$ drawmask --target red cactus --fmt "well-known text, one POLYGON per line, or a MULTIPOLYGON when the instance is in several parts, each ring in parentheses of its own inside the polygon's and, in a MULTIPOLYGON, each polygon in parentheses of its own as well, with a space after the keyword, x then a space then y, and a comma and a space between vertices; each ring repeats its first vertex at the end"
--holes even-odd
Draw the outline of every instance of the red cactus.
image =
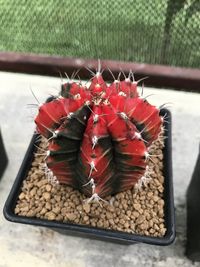
POLYGON ((162 119, 159 115, 159 109, 151 105, 145 100, 138 96, 137 87, 137 82, 131 80, 129 76, 122 81, 116 80, 110 85, 106 84, 100 72, 98 72, 91 80, 91 84, 88 88, 80 83, 70 82, 63 84, 60 97, 56 98, 51 101, 40 106, 38 115, 35 120, 38 132, 42 135, 49 139, 48 153, 46 157, 47 166, 60 183, 66 184, 78 189, 93 200, 97 200, 102 197, 132 188, 144 174, 146 169, 148 153, 148 148, 153 141, 156 140, 161 129, 162 119))

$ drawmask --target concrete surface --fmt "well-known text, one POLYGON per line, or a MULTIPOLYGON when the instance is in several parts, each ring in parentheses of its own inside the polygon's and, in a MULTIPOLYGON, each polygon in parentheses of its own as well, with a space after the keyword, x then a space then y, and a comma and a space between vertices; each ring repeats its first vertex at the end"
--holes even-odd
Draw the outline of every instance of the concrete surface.
POLYGON ((31 87, 35 94, 41 102, 47 97, 47 94, 54 94, 58 91, 60 84, 60 79, 45 77, 0 72, 0 124, 9 158, 9 165, 0 183, 0 267, 22 267, 26 266, 49 267, 66 267, 117 266, 132 267, 136 266, 140 267, 147 266, 149 267, 200 266, 200 263, 193 263, 184 256, 185 247, 185 233, 186 229, 185 222, 186 217, 185 202, 185 195, 186 189, 191 177, 198 151, 200 136, 200 94, 145 88, 145 95, 156 94, 150 98, 151 102, 160 105, 167 102, 172 102, 171 109, 173 116, 173 162, 175 195, 177 230, 177 238, 175 243, 168 247, 160 247, 141 244, 127 246, 62 235, 53 231, 42 228, 11 223, 5 220, 2 213, 3 206, 15 178, 32 135, 34 127, 33 119, 34 109, 27 108, 27 104, 36 102, 30 90, 31 87))

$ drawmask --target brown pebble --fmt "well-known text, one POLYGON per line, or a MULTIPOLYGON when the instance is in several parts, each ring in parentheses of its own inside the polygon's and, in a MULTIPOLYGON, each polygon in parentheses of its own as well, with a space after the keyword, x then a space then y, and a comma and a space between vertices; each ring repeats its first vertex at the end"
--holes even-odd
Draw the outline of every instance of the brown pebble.
POLYGON ((120 200, 118 199, 124 199, 124 193, 122 191, 121 193, 119 193, 116 195, 116 199, 120 200))
POLYGON ((155 232, 155 229, 152 228, 148 231, 152 234, 156 233, 155 232))
POLYGON ((102 221, 98 221, 97 224, 98 227, 103 227, 103 225, 102 221))
POLYGON ((47 184, 45 188, 47 192, 50 192, 52 188, 53 187, 49 184, 47 184))
POLYGON ((119 221, 120 224, 124 225, 125 223, 125 221, 122 217, 119 221))
POLYGON ((45 214, 45 218, 46 216, 48 220, 55 220, 56 216, 56 214, 51 211, 49 212, 48 212, 45 214))
POLYGON ((57 220, 55 221, 59 221, 63 220, 63 216, 59 214, 60 215, 57 215, 55 219, 57 220))
POLYGON ((61 209, 60 207, 56 207, 52 209, 53 212, 58 215, 61 209))
POLYGON ((88 203, 84 203, 83 206, 84 211, 87 213, 91 212, 90 211, 90 204, 88 203))
POLYGON ((94 228, 96 226, 96 222, 91 222, 91 224, 94 228))
POLYGON ((62 209, 61 207, 61 210, 62 214, 66 214, 70 209, 71 208, 65 205, 64 204, 62 209))
POLYGON ((20 209, 20 211, 25 212, 29 211, 29 209, 28 205, 23 207, 20 209))
POLYGON ((159 231, 160 228, 159 227, 157 224, 154 224, 154 229, 158 231, 159 231))
POLYGON ((166 232, 167 229, 165 228, 161 228, 160 231, 161 235, 164 236, 166 232))
POLYGON ((119 202, 118 201, 114 201, 113 206, 115 207, 119 207, 119 202))
POLYGON ((113 218, 109 219, 109 223, 112 225, 116 224, 115 223, 113 219, 111 219, 113 218))
POLYGON ((66 216, 67 219, 71 221, 74 221, 76 219, 76 215, 73 213, 67 213, 66 216))
POLYGON ((109 226, 109 221, 104 221, 104 228, 108 228, 109 226))
POLYGON ((138 217, 139 215, 139 213, 137 211, 133 211, 131 215, 132 220, 133 219, 138 217))
POLYGON ((153 199, 154 202, 156 202, 160 199, 159 198, 158 196, 154 196, 153 199))
POLYGON ((89 219, 89 217, 85 215, 83 218, 84 222, 87 222, 89 219))
POLYGON ((40 189, 38 189, 36 193, 38 194, 36 195, 40 197, 41 195, 42 197, 42 190, 40 189))
POLYGON ((164 206, 164 201, 165 200, 161 199, 159 200, 158 201, 158 205, 160 206, 164 206))
POLYGON ((39 180, 41 181, 37 182, 37 184, 36 184, 38 188, 42 187, 45 183, 46 184, 45 180, 39 180))
POLYGON ((61 200, 61 196, 59 195, 55 195, 54 198, 56 201, 56 202, 60 202, 61 200))
POLYGON ((134 204, 133 206, 135 210, 139 211, 141 209, 141 205, 137 203, 138 204, 134 204))
POLYGON ((161 184, 158 188, 158 190, 161 194, 162 192, 163 194, 164 188, 161 184))
POLYGON ((20 201, 21 200, 25 198, 25 193, 23 191, 19 196, 20 201))
POLYGON ((164 224, 162 222, 159 226, 160 229, 164 228, 164 224))
POLYGON ((51 198, 51 194, 48 192, 44 192, 42 195, 45 200, 49 200, 51 198))
POLYGON ((119 218, 117 216, 115 219, 114 217, 114 221, 117 225, 119 221, 119 218))
POLYGON ((45 206, 47 210, 51 210, 51 204, 48 202, 46 202, 45 206))
POLYGON ((20 211, 20 209, 17 205, 15 209, 15 214, 18 214, 20 211))
POLYGON ((129 223, 127 222, 125 222, 124 225, 125 228, 129 228, 129 223))
POLYGON ((75 208, 81 213, 83 210, 83 205, 79 205, 75 208))
POLYGON ((162 207, 163 206, 159 207, 158 213, 159 217, 165 216, 164 215, 164 211, 162 207))
POLYGON ((29 210, 26 215, 26 216, 30 217, 34 217, 36 214, 37 213, 33 210, 29 210))
POLYGON ((116 211, 115 210, 114 206, 110 205, 108 205, 107 208, 108 211, 112 212, 116 211))
POLYGON ((146 220, 141 223, 143 224, 140 224, 140 229, 145 230, 147 230, 149 226, 148 222, 146 220))
POLYGON ((147 193, 148 198, 149 197, 152 197, 153 195, 153 191, 152 193, 151 191, 147 193))
POLYGON ((110 212, 106 212, 106 216, 108 220, 113 218, 113 214, 110 212))
POLYGON ((136 221, 137 224, 141 224, 145 219, 146 218, 142 215, 139 215, 139 216, 136 221))
POLYGON ((127 210, 126 213, 129 218, 131 215, 131 211, 129 210, 127 210))
POLYGON ((102 213, 100 214, 100 218, 104 220, 106 217, 106 215, 102 213))
POLYGON ((45 214, 47 211, 47 209, 46 208, 42 208, 40 212, 41 215, 45 214))

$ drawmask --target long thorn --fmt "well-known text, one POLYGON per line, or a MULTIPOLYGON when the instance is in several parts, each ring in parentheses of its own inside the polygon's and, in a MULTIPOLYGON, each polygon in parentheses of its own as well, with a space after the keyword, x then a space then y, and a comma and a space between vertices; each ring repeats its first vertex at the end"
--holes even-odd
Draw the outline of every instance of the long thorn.
POLYGON ((85 67, 93 76, 97 75, 91 70, 87 67, 85 67))
POLYGON ((113 78, 114 82, 116 80, 114 75, 110 68, 108 66, 108 70, 113 78))
POLYGON ((52 130, 44 125, 44 124, 41 123, 42 126, 46 129, 53 134, 54 133, 53 130, 52 130))
POLYGON ((122 69, 121 67, 120 70, 123 75, 125 80, 127 78, 123 70, 122 69))
POLYGON ((128 79, 130 80, 131 79, 131 75, 132 71, 131 69, 129 70, 128 79))
POLYGON ((131 76, 134 83, 135 79, 133 71, 131 69, 131 76))
POLYGON ((98 60, 98 65, 97 72, 101 73, 101 63, 99 58, 98 60))
POLYGON ((30 90, 33 96, 39 105, 40 105, 40 103, 38 99, 34 93, 31 87, 30 86, 30 90))
POLYGON ((173 105, 173 103, 171 102, 167 102, 165 103, 160 106, 159 105, 159 109, 161 109, 165 107, 165 106, 171 104, 169 105, 173 105))
POLYGON ((44 153, 36 153, 38 152, 34 153, 36 156, 44 156, 48 154, 44 153))
POLYGON ((156 95, 154 94, 150 94, 141 99, 146 100, 148 97, 156 95))
POLYGON ((92 115, 96 115, 94 111, 91 109, 89 105, 87 105, 88 109, 94 114, 92 115))
POLYGON ((65 75, 68 80, 69 83, 70 81, 70 79, 67 73, 65 71, 64 73, 65 75))
POLYGON ((103 74, 103 73, 105 70, 106 69, 102 69, 100 73, 102 76, 103 74))
POLYGON ((73 79, 75 79, 75 78, 78 74, 80 71, 80 69, 76 69, 78 70, 74 73, 73 79))
POLYGON ((142 83, 142 89, 141 96, 143 96, 144 90, 144 83, 142 83))
POLYGON ((140 79, 137 81, 136 80, 137 84, 146 79, 150 77, 149 76, 145 76, 147 77, 144 77, 140 79))
POLYGON ((61 80, 62 85, 63 83, 63 79, 62 74, 59 70, 58 72, 61 80))
POLYGON ((121 71, 120 71, 118 75, 117 80, 120 81, 121 71))
MULTIPOLYGON (((27 107, 26 108, 32 111, 32 109, 37 109, 38 111, 39 105, 37 104, 26 104, 27 107)), ((34 117, 32 114, 33 117, 31 118, 35 118, 34 117)))
POLYGON ((42 148, 41 148, 35 144, 33 145, 38 149, 43 151, 46 152, 48 150, 46 150, 42 148))

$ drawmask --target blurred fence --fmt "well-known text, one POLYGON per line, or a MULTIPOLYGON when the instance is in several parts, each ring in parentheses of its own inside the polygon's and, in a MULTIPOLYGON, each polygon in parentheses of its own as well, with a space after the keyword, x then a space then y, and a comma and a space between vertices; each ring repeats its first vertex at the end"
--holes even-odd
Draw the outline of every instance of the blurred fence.
POLYGON ((104 0, 100 1, 86 0, 0 0, 0 51, 7 51, 30 52, 40 54, 60 55, 71 57, 93 58, 108 59, 139 62, 141 63, 164 64, 176 66, 195 67, 200 67, 200 0, 137 0, 133 1, 129 0, 104 0))

